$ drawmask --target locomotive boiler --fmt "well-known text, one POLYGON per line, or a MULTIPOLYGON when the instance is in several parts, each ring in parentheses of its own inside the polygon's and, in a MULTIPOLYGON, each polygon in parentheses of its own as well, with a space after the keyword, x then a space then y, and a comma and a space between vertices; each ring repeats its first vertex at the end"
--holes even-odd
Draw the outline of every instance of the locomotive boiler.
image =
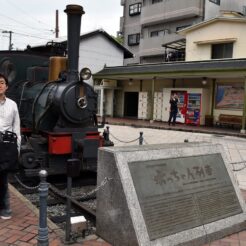
POLYGON ((97 103, 97 95, 91 86, 83 81, 90 76, 90 71, 86 68, 78 72, 78 66, 81 17, 84 13, 83 8, 78 5, 67 5, 65 11, 67 15, 68 27, 67 52, 67 58, 54 56, 49 58, 44 55, 38 55, 28 52, 4 52, 0 53, 0 71, 6 75, 9 79, 9 83, 8 96, 17 102, 19 109, 21 122, 22 136, 22 141, 20 157, 20 165, 27 176, 36 175, 40 169, 46 169, 49 174, 57 174, 66 173, 66 164, 68 159, 73 158, 79 161, 81 170, 90 170, 95 171, 97 166, 97 148, 103 145, 103 139, 98 130, 99 127, 96 119, 97 103))

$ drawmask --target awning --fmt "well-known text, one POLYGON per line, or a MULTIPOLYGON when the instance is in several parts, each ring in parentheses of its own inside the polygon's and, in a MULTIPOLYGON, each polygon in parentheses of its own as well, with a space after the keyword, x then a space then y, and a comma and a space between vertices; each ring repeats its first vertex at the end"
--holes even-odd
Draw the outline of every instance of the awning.
POLYGON ((176 50, 185 50, 186 44, 186 39, 182 38, 184 39, 181 39, 174 41, 162 44, 162 47, 168 48, 176 50))
POLYGON ((235 77, 239 78, 246 77, 246 59, 220 59, 216 60, 199 61, 179 62, 158 63, 154 64, 146 64, 126 66, 112 67, 106 67, 102 70, 95 74, 93 74, 93 79, 118 79, 118 80, 130 78, 135 79, 150 79, 154 77, 159 78, 196 78, 200 77, 215 78, 231 78, 235 77))

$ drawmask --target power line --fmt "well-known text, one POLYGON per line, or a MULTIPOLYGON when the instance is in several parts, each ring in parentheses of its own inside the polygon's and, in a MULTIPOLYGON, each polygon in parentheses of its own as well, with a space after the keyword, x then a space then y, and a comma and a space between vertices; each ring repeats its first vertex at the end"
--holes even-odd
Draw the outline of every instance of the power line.
POLYGON ((35 38, 40 39, 46 40, 50 40, 51 38, 46 37, 48 38, 46 38, 38 36, 37 36, 26 34, 15 32, 14 31, 15 34, 23 36, 35 38))
MULTIPOLYGON (((35 38, 40 39, 46 40, 50 40, 51 38, 46 37, 45 39, 45 37, 35 36, 36 35, 22 33, 16 32, 11 31, 12 33, 23 36, 35 38)), ((5 29, 2 29, 0 28, 1 31, 5 31, 5 29)))
MULTIPOLYGON (((0 14, 0 16, 2 16, 13 21, 17 23, 25 26, 31 29, 38 30, 40 31, 41 29, 39 28, 35 28, 19 21, 20 20, 15 20, 14 18, 7 16, 3 14, 0 14)), ((46 29, 42 29, 44 30, 48 31, 53 32, 53 30, 46 29)))
POLYGON ((19 27, 12 25, 5 24, 1 26, 3 28, 0 28, 0 30, 5 30, 9 29, 15 32, 17 32, 27 34, 34 35, 32 34, 37 35, 52 35, 53 33, 52 34, 47 32, 44 32, 40 30, 31 31, 35 33, 30 33, 24 32, 27 30, 23 27, 24 28, 20 27, 19 27))
POLYGON ((6 0, 6 2, 10 5, 14 6, 15 8, 19 10, 30 18, 36 21, 40 24, 42 24, 48 26, 50 25, 46 23, 40 20, 39 20, 36 18, 30 15, 30 13, 21 8, 15 4, 11 1, 10 0, 6 0))
MULTIPOLYGON (((13 50, 13 46, 14 44, 12 42, 12 34, 23 36, 29 38, 28 43, 30 40, 30 38, 33 38, 41 40, 45 40, 46 42, 51 40, 51 38, 45 38, 38 36, 27 34, 21 33, 10 31, 5 30, 1 29, 0 30, 2 30, 2 33, 7 34, 7 33, 9 34, 8 39, 9 37, 9 43, 8 50, 13 50)), ((8 36, 2 35, 3 37, 7 37, 8 36)), ((24 43, 23 41, 23 44, 26 44, 26 42, 24 43)), ((18 38, 17 39, 18 41, 18 38)))

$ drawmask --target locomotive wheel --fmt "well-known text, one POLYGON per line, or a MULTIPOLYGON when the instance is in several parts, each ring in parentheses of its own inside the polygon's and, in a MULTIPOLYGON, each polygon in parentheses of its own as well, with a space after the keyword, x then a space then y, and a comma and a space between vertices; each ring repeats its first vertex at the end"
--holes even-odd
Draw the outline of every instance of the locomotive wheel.
POLYGON ((26 152, 28 153, 23 153, 21 156, 21 163, 24 168, 28 169, 32 169, 36 167, 37 167, 37 165, 34 152, 26 152))

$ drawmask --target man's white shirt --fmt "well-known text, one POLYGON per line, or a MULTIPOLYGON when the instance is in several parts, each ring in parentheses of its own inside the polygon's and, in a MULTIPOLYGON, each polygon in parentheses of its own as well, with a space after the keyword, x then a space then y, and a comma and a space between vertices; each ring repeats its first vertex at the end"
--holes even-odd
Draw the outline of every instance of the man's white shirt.
POLYGON ((18 110, 17 105, 14 101, 6 97, 4 101, 0 101, 0 130, 1 132, 10 131, 16 133, 18 139, 17 142, 18 146, 18 150, 20 150, 21 139, 20 128, 20 121, 19 114, 18 110))

